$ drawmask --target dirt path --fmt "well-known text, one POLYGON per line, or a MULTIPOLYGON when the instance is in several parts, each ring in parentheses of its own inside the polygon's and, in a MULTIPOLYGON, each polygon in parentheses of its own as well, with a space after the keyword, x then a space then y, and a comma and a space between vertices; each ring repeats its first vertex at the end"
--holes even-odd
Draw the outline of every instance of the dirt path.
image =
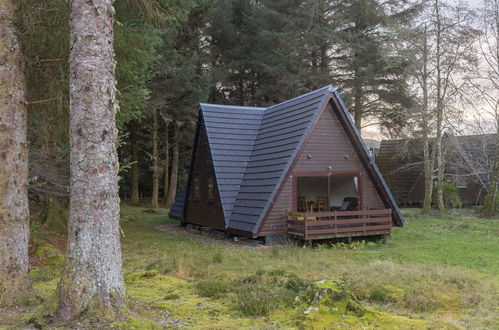
POLYGON ((249 243, 248 241, 244 240, 235 241, 231 239, 220 237, 210 233, 192 229, 188 229, 184 227, 177 224, 167 224, 155 226, 155 229, 161 231, 166 232, 172 234, 181 235, 203 243, 214 244, 227 248, 244 249, 257 250, 266 249, 270 247, 261 244, 254 246, 249 243))

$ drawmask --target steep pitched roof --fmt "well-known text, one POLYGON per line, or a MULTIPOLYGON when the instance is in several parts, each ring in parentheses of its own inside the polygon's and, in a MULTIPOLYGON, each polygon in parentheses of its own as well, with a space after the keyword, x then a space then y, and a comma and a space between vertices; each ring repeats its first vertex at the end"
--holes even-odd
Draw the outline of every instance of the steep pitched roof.
POLYGON ((307 135, 316 117, 327 101, 331 86, 328 86, 273 106, 266 109, 258 133, 237 197, 229 224, 229 228, 251 232, 255 233, 287 172, 307 135))
POLYGON ((265 110, 265 108, 247 107, 230 106, 207 104, 201 104, 202 119, 206 128, 216 178, 227 227, 228 221, 231 217, 233 208, 247 164, 250 159, 252 151, 265 110))
MULTIPOLYGON (((331 84, 322 88, 267 108, 241 107, 207 104, 201 104, 200 118, 206 127, 214 168, 227 228, 256 233, 283 181, 319 115, 329 101, 334 100, 342 115, 343 120, 349 131, 352 141, 356 145, 362 161, 371 174, 379 191, 383 193, 384 199, 393 210, 394 220, 398 225, 402 225, 403 220, 397 205, 386 183, 372 159, 341 98, 331 84)), ((185 194, 180 194, 179 199, 186 199, 185 194)), ((182 200, 179 204, 184 205, 182 200)))

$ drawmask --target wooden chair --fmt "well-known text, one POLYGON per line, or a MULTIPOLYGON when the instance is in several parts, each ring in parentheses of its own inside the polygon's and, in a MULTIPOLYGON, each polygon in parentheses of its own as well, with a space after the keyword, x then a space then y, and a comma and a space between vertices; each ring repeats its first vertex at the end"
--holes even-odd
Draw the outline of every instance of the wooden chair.
POLYGON ((317 196, 317 200, 316 207, 318 212, 323 211, 327 211, 327 196, 317 196))
POLYGON ((305 196, 298 196, 298 211, 301 212, 305 212, 307 209, 307 205, 305 196))

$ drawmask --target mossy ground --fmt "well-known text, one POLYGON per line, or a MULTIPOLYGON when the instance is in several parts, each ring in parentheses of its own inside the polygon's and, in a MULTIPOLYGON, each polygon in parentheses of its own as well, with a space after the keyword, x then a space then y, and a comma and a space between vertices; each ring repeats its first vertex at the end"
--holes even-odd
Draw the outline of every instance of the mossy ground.
MULTIPOLYGON (((404 228, 396 228, 387 243, 359 244, 353 249, 341 246, 312 248, 293 245, 256 250, 240 249, 229 246, 205 243, 155 230, 156 225, 174 222, 166 217, 166 210, 160 209, 156 214, 145 209, 124 206, 122 210, 123 250, 125 281, 130 300, 130 313, 121 321, 109 326, 120 329, 191 328, 235 329, 246 328, 358 328, 413 329, 499 328, 499 222, 476 218, 468 210, 443 215, 423 216, 416 210, 405 210, 406 224, 404 228), (318 280, 343 292, 340 299, 315 303, 306 290, 319 291, 318 280)), ((58 275, 62 266, 62 252, 51 245, 59 246, 47 234, 32 252, 38 259, 31 273, 38 299, 19 313, 14 313, 0 321, 0 328, 50 324, 55 307, 55 291, 58 275)))

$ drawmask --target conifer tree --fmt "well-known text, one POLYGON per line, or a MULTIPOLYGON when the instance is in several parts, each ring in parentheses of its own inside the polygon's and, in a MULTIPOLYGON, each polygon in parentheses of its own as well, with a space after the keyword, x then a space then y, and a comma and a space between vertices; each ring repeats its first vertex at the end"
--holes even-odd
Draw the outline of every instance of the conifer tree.
POLYGON ((115 68, 113 42, 114 9, 111 0, 96 0, 92 1, 74 0, 71 4, 70 13, 71 48, 70 59, 70 129, 71 151, 70 213, 65 267, 58 286, 59 314, 63 320, 72 320, 86 314, 96 314, 101 317, 112 317, 125 307, 125 290, 123 278, 119 228, 119 214, 117 140, 115 120, 116 110, 115 68))
POLYGON ((0 73, 0 236, 0 306, 11 305, 24 302, 30 292, 28 253, 29 226, 28 185, 27 111, 26 106, 26 85, 23 68, 23 61, 18 34, 14 23, 16 10, 15 1, 7 0, 0 2, 0 73))
POLYGON ((337 81, 347 104, 353 115, 357 128, 361 129, 365 118, 375 118, 377 122, 383 126, 393 129, 403 124, 405 111, 411 105, 411 99, 408 95, 406 81, 406 68, 408 64, 404 59, 400 57, 391 43, 395 35, 395 31, 392 27, 402 21, 410 19, 417 8, 404 1, 348 0, 339 3, 335 9, 335 14, 340 23, 339 28, 336 32, 337 51, 335 55, 335 69, 338 74, 337 81))

